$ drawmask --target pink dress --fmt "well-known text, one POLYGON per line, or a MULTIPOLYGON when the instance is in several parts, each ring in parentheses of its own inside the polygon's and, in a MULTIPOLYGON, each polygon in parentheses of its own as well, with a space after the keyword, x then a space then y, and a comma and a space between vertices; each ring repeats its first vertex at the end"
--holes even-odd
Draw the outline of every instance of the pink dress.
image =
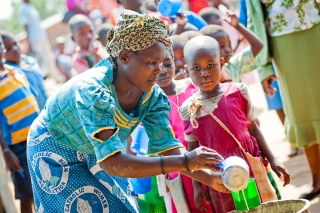
MULTIPOLYGON (((254 156, 260 156, 260 153, 256 139, 252 136, 248 130, 252 122, 247 118, 248 114, 249 101, 245 98, 237 85, 244 85, 242 84, 227 83, 222 85, 223 93, 221 97, 204 101, 197 101, 208 110, 208 106, 216 104, 216 108, 213 110, 213 114, 219 118, 229 129, 242 144, 243 148, 254 156)), ((199 127, 195 128, 191 125, 190 120, 185 119, 183 115, 185 134, 194 137, 198 141, 200 146, 205 146, 214 149, 225 158, 232 156, 237 156, 247 160, 243 153, 234 140, 210 115, 201 110, 197 115, 196 121, 198 122, 199 127)), ((210 199, 214 207, 215 212, 219 213, 223 213, 235 210, 234 203, 230 194, 220 193, 211 188, 210 189, 210 199)), ((250 176, 253 177, 252 172, 250 168, 250 176)))
MULTIPOLYGON (((176 138, 180 140, 187 149, 187 143, 184 138, 184 131, 183 122, 179 114, 178 108, 182 105, 182 103, 198 90, 192 83, 190 79, 185 79, 183 80, 178 80, 177 82, 181 84, 188 84, 187 88, 184 91, 177 94, 168 96, 172 109, 169 115, 170 122, 172 126, 176 138)), ((194 201, 194 194, 193 190, 192 179, 189 177, 181 174, 181 177, 186 198, 191 212, 194 213, 203 213, 202 211, 198 210, 194 201)), ((172 179, 176 178, 178 176, 178 172, 174 172, 167 175, 171 176, 169 177, 172 179)), ((208 212, 212 212, 210 207, 208 204, 204 203, 203 202, 204 206, 208 208, 208 212)), ((173 203, 173 207, 172 211, 173 213, 177 212, 173 203)))

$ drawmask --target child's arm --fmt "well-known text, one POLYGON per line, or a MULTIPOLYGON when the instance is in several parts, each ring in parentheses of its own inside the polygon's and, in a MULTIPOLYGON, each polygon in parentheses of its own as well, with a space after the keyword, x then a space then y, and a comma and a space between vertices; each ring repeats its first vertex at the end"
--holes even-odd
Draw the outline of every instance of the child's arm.
MULTIPOLYGON (((192 179, 192 182, 194 190, 194 200, 197 208, 202 211, 208 211, 208 210, 202 203, 202 199, 204 199, 208 204, 209 200, 209 199, 205 191, 202 187, 201 183, 194 179, 192 179)), ((196 142, 188 142, 188 151, 191 151, 199 147, 199 145, 198 141, 194 141, 196 142)))
POLYGON ((179 35, 184 32, 184 29, 187 23, 188 23, 188 19, 186 15, 187 14, 182 13, 178 13, 176 16, 175 21, 176 19, 176 24, 177 24, 176 28, 173 33, 173 35, 179 35))
POLYGON ((0 144, 3 156, 7 166, 14 171, 17 171, 24 172, 23 168, 20 165, 19 159, 18 158, 11 150, 7 145, 4 140, 4 139, 1 127, 0 128, 0 144))
POLYGON ((252 52, 254 57, 262 50, 263 46, 263 44, 261 40, 253 33, 241 24, 239 22, 238 18, 235 13, 229 10, 227 13, 228 17, 227 18, 223 18, 226 22, 238 30, 244 37, 249 43, 251 47, 252 52))
POLYGON ((252 123, 249 129, 250 134, 256 138, 259 148, 259 149, 264 157, 268 160, 272 169, 277 175, 281 180, 282 178, 284 182, 283 186, 285 186, 290 183, 290 176, 284 168, 280 166, 272 153, 269 148, 259 128, 256 124, 255 121, 252 121, 252 123))

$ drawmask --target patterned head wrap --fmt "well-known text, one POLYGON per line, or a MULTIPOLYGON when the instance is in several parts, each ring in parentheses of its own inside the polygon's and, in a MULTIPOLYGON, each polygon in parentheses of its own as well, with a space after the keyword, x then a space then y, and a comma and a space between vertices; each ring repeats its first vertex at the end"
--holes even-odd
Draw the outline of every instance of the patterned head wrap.
POLYGON ((124 10, 121 14, 116 26, 108 32, 107 38, 108 40, 107 50, 112 58, 117 58, 120 53, 123 49, 130 51, 136 51, 145 49, 151 46, 158 41, 160 41, 167 47, 171 47, 171 42, 168 38, 169 30, 168 24, 159 19, 146 14, 142 15, 132 11, 128 10, 124 10))

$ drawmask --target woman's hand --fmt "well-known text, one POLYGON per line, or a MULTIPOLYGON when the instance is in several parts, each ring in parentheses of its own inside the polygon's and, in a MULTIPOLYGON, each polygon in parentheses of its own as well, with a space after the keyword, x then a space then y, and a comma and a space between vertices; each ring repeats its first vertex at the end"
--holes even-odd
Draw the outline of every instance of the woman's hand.
POLYGON ((270 76, 266 78, 261 82, 264 92, 271 98, 273 98, 275 95, 276 90, 277 92, 276 88, 272 87, 271 85, 273 81, 277 80, 277 77, 273 75, 270 76))
POLYGON ((201 185, 202 184, 198 182, 194 180, 193 180, 194 198, 194 199, 197 209, 207 212, 209 210, 203 205, 202 201, 204 200, 207 204, 209 201, 209 199, 206 192, 201 185))
POLYGON ((286 169, 280 166, 279 166, 277 162, 270 162, 270 165, 272 169, 283 182, 284 182, 283 185, 284 186, 288 185, 290 182, 290 175, 288 174, 286 169))
POLYGON ((185 162, 190 171, 196 171, 204 169, 210 169, 208 170, 218 171, 218 169, 213 165, 218 164, 219 164, 223 161, 223 157, 214 150, 211 149, 206 147, 200 146, 192 151, 187 153, 186 154, 187 159, 185 160, 188 162, 185 162))
POLYGON ((21 171, 19 172, 24 172, 23 168, 20 165, 20 163, 18 157, 10 150, 9 150, 3 154, 4 156, 5 161, 7 166, 11 169, 16 172, 21 171))

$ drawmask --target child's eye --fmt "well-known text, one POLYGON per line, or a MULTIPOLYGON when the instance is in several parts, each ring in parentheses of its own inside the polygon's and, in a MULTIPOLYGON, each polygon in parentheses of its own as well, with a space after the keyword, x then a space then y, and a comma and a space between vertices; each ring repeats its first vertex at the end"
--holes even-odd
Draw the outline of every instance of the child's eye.
POLYGON ((200 67, 194 67, 191 69, 195 71, 200 70, 200 67))
POLYGON ((168 68, 172 67, 172 63, 168 64, 163 65, 168 68))
POLYGON ((208 68, 210 68, 214 66, 214 64, 208 64, 208 68))

